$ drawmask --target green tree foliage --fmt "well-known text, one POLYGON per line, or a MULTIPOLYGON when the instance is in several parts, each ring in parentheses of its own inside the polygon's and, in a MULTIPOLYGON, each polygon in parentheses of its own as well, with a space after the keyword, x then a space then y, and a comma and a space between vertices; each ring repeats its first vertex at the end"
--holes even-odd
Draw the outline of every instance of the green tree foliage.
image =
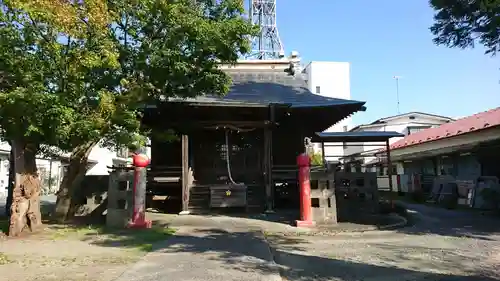
POLYGON ((479 43, 486 48, 486 54, 495 55, 500 49, 500 0, 430 0, 430 5, 436 12, 434 17, 435 22, 430 29, 435 36, 433 41, 439 45, 462 48, 474 47, 475 43, 479 43))
POLYGON ((321 153, 319 152, 313 152, 309 155, 311 160, 311 165, 316 166, 322 166, 324 164, 323 161, 323 157, 321 153))
MULTIPOLYGON (((104 123, 98 126, 101 130, 96 133, 93 138, 77 137, 79 150, 81 155, 104 137, 105 143, 121 145, 141 144, 144 140, 143 135, 150 133, 142 128, 142 135, 137 131, 140 127, 137 117, 143 104, 152 104, 170 97, 183 98, 207 94, 224 95, 229 90, 230 78, 217 66, 221 63, 234 63, 240 55, 249 51, 248 36, 257 30, 242 18, 243 9, 242 2, 237 0, 211 1, 174 1, 144 0, 142 1, 108 1, 107 10, 111 20, 108 26, 108 38, 117 50, 119 67, 98 72, 94 72, 91 79, 99 91, 103 88, 114 93, 107 104, 109 106, 98 111, 92 110, 100 116, 108 113, 108 118, 101 118, 104 123)), ((71 197, 72 189, 76 188, 75 179, 63 183, 59 199, 56 209, 56 214, 62 217, 72 213, 68 206, 71 197)), ((85 133, 93 130, 82 130, 88 126, 92 129, 97 123, 84 117, 75 132, 85 133)), ((79 166, 80 173, 74 175, 77 179, 81 178, 82 164, 81 157, 76 157, 74 167, 79 166)), ((72 174, 71 167, 67 177, 72 174)))
POLYGON ((117 51, 102 24, 94 24, 92 17, 88 16, 94 10, 90 8, 92 1, 77 8, 70 2, 55 1, 60 4, 44 10, 43 1, 3 1, 0 7, 0 68, 2 72, 0 88, 0 132, 2 138, 9 140, 15 155, 16 180, 14 185, 12 209, 10 235, 16 235, 24 229, 24 216, 28 217, 30 227, 35 226, 41 222, 38 197, 40 190, 40 183, 37 176, 35 157, 43 147, 55 146, 70 151, 79 146, 75 143, 91 139, 103 132, 104 125, 110 123, 110 119, 121 112, 115 108, 113 92, 91 80, 92 73, 106 69, 115 69, 119 67, 117 51), (80 21, 72 23, 65 20, 64 15, 71 20, 76 13, 80 21), (55 18, 52 13, 59 14, 55 18))
MULTIPOLYGON (((146 104, 153 103, 171 97, 192 97, 206 93, 223 95, 229 90, 230 78, 218 68, 219 63, 234 63, 240 55, 249 51, 248 36, 256 32, 256 27, 251 26, 242 16, 244 6, 240 0, 205 1, 180 0, 176 1, 162 0, 119 1, 111 0, 67 1, 39 0, 6 0, 1 3, 0 26, 0 70, 0 118, 1 136, 32 152, 32 163, 37 152, 55 147, 62 151, 71 151, 69 169, 64 178, 59 192, 56 212, 62 219, 70 212, 71 197, 85 173, 88 155, 93 147, 102 140, 108 145, 126 145, 139 144, 144 141, 145 129, 140 127, 140 109, 146 104)), ((14 165, 22 170, 22 165, 14 165)))
POLYGON ((219 63, 234 63, 241 54, 250 51, 247 36, 257 31, 241 16, 244 11, 241 0, 203 1, 182 0, 178 1, 162 1, 154 0, 132 1, 127 4, 117 0, 108 2, 114 18, 111 31, 120 50, 120 61, 123 67, 115 77, 120 78, 130 92, 142 92, 141 97, 155 101, 159 98, 174 97, 192 97, 204 94, 224 95, 229 90, 230 78, 218 67, 219 63))

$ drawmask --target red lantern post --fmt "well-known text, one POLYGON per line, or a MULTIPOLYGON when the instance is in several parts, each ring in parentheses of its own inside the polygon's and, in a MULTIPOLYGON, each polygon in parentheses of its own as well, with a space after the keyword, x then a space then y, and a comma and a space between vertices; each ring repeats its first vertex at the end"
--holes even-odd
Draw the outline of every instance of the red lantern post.
POLYGON ((133 157, 134 174, 133 197, 133 210, 132 219, 128 226, 131 228, 151 228, 152 222, 146 219, 145 215, 146 205, 146 168, 149 164, 149 159, 146 155, 142 154, 135 154, 133 157))
POLYGON ((308 154, 304 153, 297 156, 297 163, 299 170, 299 177, 298 177, 300 193, 300 220, 296 220, 296 227, 311 227, 315 225, 314 221, 312 219, 311 199, 310 194, 311 194, 310 179, 310 158, 308 154))

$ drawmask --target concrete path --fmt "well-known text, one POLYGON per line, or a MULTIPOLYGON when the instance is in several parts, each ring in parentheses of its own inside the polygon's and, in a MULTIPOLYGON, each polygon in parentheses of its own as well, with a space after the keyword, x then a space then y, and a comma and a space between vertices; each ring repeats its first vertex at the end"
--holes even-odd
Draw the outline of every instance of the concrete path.
POLYGON ((176 235, 156 247, 155 251, 149 254, 142 260, 127 271, 115 281, 233 281, 281 281, 278 268, 274 262, 270 249, 261 231, 231 218, 224 217, 214 218, 192 217, 186 217, 170 223, 173 227, 178 229, 176 235))

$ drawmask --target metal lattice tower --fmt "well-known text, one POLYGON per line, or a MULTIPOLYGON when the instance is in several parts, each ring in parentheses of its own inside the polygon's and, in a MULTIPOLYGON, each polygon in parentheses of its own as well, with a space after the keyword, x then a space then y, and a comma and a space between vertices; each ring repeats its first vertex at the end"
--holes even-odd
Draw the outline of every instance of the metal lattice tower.
POLYGON ((278 32, 276 21, 276 0, 249 0, 249 14, 251 22, 255 25, 260 26, 260 33, 251 39, 252 49, 251 54, 246 58, 263 60, 270 59, 278 59, 284 57, 284 51, 278 32))

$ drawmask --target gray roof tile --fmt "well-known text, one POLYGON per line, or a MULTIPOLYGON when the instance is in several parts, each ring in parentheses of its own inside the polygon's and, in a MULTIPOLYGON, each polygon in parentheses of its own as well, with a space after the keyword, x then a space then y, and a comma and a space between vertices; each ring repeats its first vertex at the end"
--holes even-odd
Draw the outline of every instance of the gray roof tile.
MULTIPOLYGON (((252 70, 230 69, 226 72, 231 76, 233 83, 229 93, 222 98, 214 96, 208 95, 192 99, 184 100, 188 102, 201 103, 210 103, 232 105, 257 105, 266 106, 270 104, 280 104, 289 106, 293 108, 314 107, 333 106, 338 105, 357 104, 361 105, 365 103, 360 101, 339 99, 326 97, 314 94, 308 90, 306 82, 301 75, 293 76, 282 70, 262 70, 260 69, 252 70)), ((172 99, 169 101, 176 101, 172 99)))

